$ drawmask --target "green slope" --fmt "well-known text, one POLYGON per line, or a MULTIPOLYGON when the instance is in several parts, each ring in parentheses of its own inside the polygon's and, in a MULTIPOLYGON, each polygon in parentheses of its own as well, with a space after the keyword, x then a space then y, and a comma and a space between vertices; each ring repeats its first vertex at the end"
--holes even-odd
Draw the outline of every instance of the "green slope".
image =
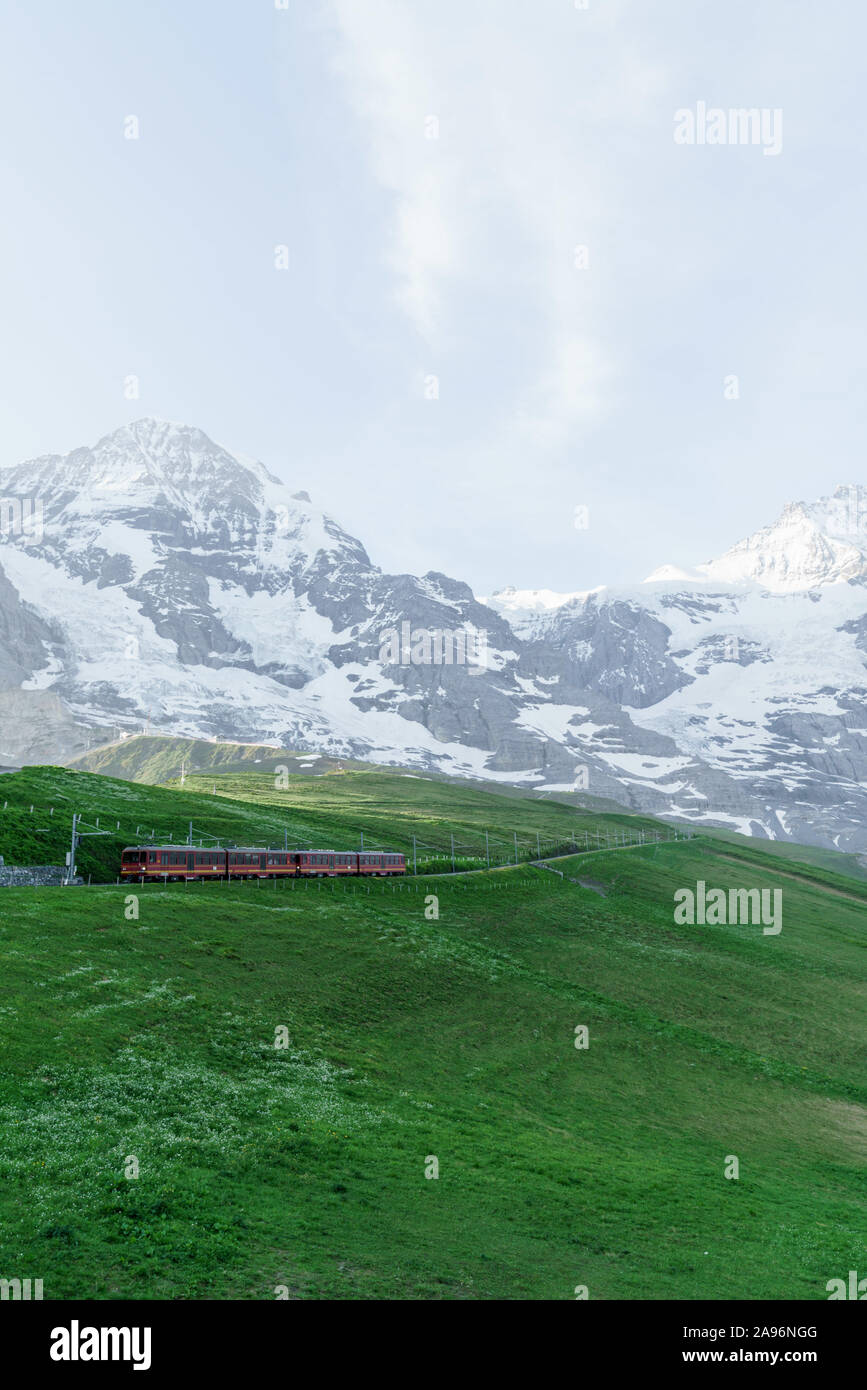
POLYGON ((139 920, 126 920, 124 889, 7 890, 0 895, 0 951, 5 989, 0 1014, 0 1269, 43 1277, 46 1297, 272 1297, 284 1286, 292 1297, 571 1298, 580 1284, 595 1298, 826 1298, 826 1281, 862 1264, 867 1216, 864 1015, 867 893, 851 880, 705 838, 558 861, 563 876, 530 867, 395 884, 148 887, 138 891, 139 920), (703 878, 709 885, 782 888, 783 932, 766 938, 758 927, 683 927, 673 924, 673 893, 703 878), (589 1049, 574 1048, 576 1025, 589 1027, 589 1049), (740 1161, 738 1181, 723 1177, 729 1155, 740 1161), (274 1049, 275 1028, 288 1029, 289 1048, 274 1049), (430 893, 438 898, 438 920, 424 916, 430 893), (138 1179, 123 1176, 130 1155, 139 1161, 138 1179), (439 1160, 439 1178, 424 1177, 431 1155, 439 1160))
POLYGON ((758 843, 766 854, 830 870, 836 874, 842 873, 867 883, 867 856, 849 852, 840 852, 819 846, 810 846, 784 841, 758 841, 736 833, 720 829, 702 827, 702 833, 738 846, 742 849, 758 843))
POLYGON ((601 816, 555 803, 481 791, 468 784, 447 784, 369 768, 329 776, 291 775, 285 788, 276 789, 274 774, 240 773, 187 779, 185 786, 158 787, 60 768, 36 767, 0 777, 0 851, 8 864, 63 863, 70 844, 73 811, 84 817, 87 827, 109 833, 83 838, 78 857, 79 870, 96 882, 116 879, 122 847, 148 839, 186 841, 191 821, 195 840, 283 846, 303 846, 357 849, 363 837, 367 847, 386 847, 412 855, 414 834, 418 868, 451 869, 451 841, 454 836, 456 867, 474 868, 486 864, 485 831, 492 865, 514 860, 516 841, 519 861, 576 844, 645 833, 669 837, 674 832, 647 817, 601 816))

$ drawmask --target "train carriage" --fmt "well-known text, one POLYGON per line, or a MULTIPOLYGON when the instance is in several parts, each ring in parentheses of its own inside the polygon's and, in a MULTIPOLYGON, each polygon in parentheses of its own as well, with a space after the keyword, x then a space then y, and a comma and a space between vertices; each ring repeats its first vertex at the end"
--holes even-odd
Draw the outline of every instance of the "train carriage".
POLYGON ((296 862, 298 876, 313 877, 334 877, 357 873, 357 854, 350 852, 312 850, 298 852, 293 855, 296 862))
POLYGON ((267 851, 260 848, 247 848, 243 849, 231 849, 227 851, 227 871, 229 879, 238 878, 246 878, 267 877, 267 851))
POLYGON ((357 855, 358 864, 357 873, 361 875, 385 876, 405 873, 405 860, 403 855, 391 854, 384 852, 364 852, 357 855))

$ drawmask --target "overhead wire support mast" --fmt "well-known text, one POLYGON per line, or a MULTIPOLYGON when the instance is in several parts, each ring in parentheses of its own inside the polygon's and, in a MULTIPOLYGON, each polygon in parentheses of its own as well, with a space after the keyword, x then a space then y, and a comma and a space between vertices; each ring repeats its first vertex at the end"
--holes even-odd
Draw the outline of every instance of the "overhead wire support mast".
POLYGON ((113 832, 96 828, 85 830, 80 829, 82 823, 87 824, 79 813, 73 813, 72 823, 71 846, 68 856, 68 871, 64 886, 74 886, 75 874, 75 862, 76 850, 81 839, 90 836, 102 836, 111 835, 113 832))

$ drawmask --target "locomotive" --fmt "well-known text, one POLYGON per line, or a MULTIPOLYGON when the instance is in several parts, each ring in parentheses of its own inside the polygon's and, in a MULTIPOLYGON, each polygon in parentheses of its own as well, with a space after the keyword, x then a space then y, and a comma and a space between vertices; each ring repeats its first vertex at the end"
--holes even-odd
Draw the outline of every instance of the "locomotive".
POLYGON ((226 849, 205 849, 172 844, 130 847, 122 850, 121 877, 127 880, 135 879, 143 883, 149 880, 252 879, 287 877, 391 876, 406 874, 405 855, 382 851, 341 852, 329 850, 288 851, 251 847, 237 847, 226 849))

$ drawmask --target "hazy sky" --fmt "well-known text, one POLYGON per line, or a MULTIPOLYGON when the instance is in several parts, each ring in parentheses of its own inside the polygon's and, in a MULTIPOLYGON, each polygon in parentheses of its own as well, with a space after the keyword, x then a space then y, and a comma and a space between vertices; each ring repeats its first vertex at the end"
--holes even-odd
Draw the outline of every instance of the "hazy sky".
POLYGON ((89 443, 144 414, 197 424, 226 447, 254 455, 337 517, 387 570, 445 570, 486 593, 506 584, 572 589, 638 580, 662 562, 699 563, 776 516, 784 501, 827 493, 839 482, 862 481, 865 358, 864 9, 848 0, 588 0, 413 0, 239 0, 3 0, 0 40, 0 151, 4 214, 0 223, 0 463, 89 443), (768 157, 759 145, 677 145, 674 112, 698 105, 782 110, 782 151, 768 157), (124 399, 127 376, 139 377, 140 399, 124 399), (588 529, 575 529, 575 506, 589 508, 588 529), (288 246, 288 270, 275 266, 276 246, 288 246), (725 398, 729 376, 738 376, 739 399, 725 398))

